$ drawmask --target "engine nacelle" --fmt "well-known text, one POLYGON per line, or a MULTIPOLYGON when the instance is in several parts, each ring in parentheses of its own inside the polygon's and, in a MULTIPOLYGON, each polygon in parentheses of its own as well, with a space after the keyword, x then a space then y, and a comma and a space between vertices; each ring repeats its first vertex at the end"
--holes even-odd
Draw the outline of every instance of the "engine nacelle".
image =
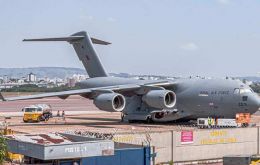
POLYGON ((125 107, 125 99, 123 95, 116 93, 105 93, 98 95, 94 100, 94 104, 101 110, 107 111, 110 112, 115 112, 113 111, 122 112, 125 107))
POLYGON ((165 90, 152 90, 147 93, 147 94, 142 97, 142 100, 149 106, 154 108, 163 109, 169 109, 174 107, 176 103, 176 95, 173 91, 165 90))

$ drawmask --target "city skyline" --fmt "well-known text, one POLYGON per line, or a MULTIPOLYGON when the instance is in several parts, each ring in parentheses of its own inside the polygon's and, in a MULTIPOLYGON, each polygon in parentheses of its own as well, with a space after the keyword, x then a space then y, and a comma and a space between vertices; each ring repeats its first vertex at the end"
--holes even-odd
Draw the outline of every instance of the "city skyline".
POLYGON ((109 73, 149 74, 155 75, 184 76, 196 75, 216 77, 233 76, 255 76, 259 74, 260 68, 258 64, 260 48, 258 44, 260 40, 260 21, 256 18, 260 13, 260 1, 253 1, 231 0, 193 1, 181 0, 169 1, 165 0, 161 1, 103 1, 63 1, 63 3, 48 0, 35 2, 31 0, 11 2, 0 0, 0 18, 1 22, 0 33, 1 37, 0 46, 0 67, 27 67, 50 66, 84 68, 72 47, 66 43, 23 43, 22 39, 27 38, 67 36, 75 32, 83 30, 87 31, 91 36, 111 42, 110 46, 95 46, 102 62, 109 73))

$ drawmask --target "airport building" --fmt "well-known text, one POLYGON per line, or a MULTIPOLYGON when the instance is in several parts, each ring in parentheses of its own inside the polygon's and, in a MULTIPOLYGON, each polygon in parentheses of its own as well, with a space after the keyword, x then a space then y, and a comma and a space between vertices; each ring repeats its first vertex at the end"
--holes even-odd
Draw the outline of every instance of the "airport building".
MULTIPOLYGON (((66 134, 25 134, 21 135, 9 135, 7 136, 8 151, 12 153, 24 155, 22 157, 24 163, 29 164, 59 165, 150 165, 151 155, 150 146, 131 145, 133 144, 116 143, 111 140, 105 140, 96 138, 92 138, 74 135, 66 134)), ((15 160, 18 161, 23 161, 21 160, 15 160)))

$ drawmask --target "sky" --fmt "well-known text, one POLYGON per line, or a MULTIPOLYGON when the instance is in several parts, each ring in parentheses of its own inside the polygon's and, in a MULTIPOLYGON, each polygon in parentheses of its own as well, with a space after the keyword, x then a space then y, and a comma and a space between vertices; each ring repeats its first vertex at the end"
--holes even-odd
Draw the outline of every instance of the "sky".
POLYGON ((208 76, 213 77, 236 76, 260 76, 260 0, 130 0, 36 0, 0 0, 0 68, 49 66, 84 68, 70 44, 63 42, 46 42, 42 43, 22 42, 23 38, 56 37, 67 36, 82 30, 86 31, 93 37, 112 42, 110 46, 94 45, 107 72, 120 73, 165 75, 174 76, 208 76))

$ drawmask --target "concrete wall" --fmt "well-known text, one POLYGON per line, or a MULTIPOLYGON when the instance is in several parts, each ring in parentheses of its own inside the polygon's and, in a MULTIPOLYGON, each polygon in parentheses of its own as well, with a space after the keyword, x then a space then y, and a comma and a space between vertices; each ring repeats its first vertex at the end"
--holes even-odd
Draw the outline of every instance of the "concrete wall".
POLYGON ((151 146, 155 146, 155 152, 157 153, 157 157, 155 159, 156 162, 169 162, 167 161, 172 160, 173 153, 172 152, 173 147, 172 146, 172 130, 171 132, 153 133, 150 134, 152 140, 151 141, 151 146))
POLYGON ((140 133, 133 133, 119 134, 115 135, 113 140, 118 142, 125 143, 135 144, 144 145, 148 145, 155 146, 155 150, 157 154, 156 160, 157 164, 159 162, 166 162, 170 160, 172 160, 172 141, 172 131, 167 131, 165 132, 160 132, 140 133))
POLYGON ((233 129, 223 129, 203 130, 199 130, 193 131, 193 142, 188 144, 181 144, 181 131, 174 132, 173 141, 173 161, 188 161, 195 160, 212 159, 221 158, 226 155, 252 154, 257 154, 257 128, 237 128, 233 129))
POLYGON ((190 129, 193 133, 193 141, 184 145, 181 141, 181 130, 177 131, 154 132, 138 133, 134 133, 118 134, 114 136, 114 141, 126 143, 137 144, 142 144, 146 145, 150 142, 151 146, 155 146, 155 150, 157 154, 156 163, 172 161, 177 162, 198 160, 213 159, 221 158, 226 155, 251 154, 257 154, 259 149, 258 145, 260 142, 258 136, 259 133, 258 128, 235 128, 231 129, 208 129, 196 130, 190 129))

